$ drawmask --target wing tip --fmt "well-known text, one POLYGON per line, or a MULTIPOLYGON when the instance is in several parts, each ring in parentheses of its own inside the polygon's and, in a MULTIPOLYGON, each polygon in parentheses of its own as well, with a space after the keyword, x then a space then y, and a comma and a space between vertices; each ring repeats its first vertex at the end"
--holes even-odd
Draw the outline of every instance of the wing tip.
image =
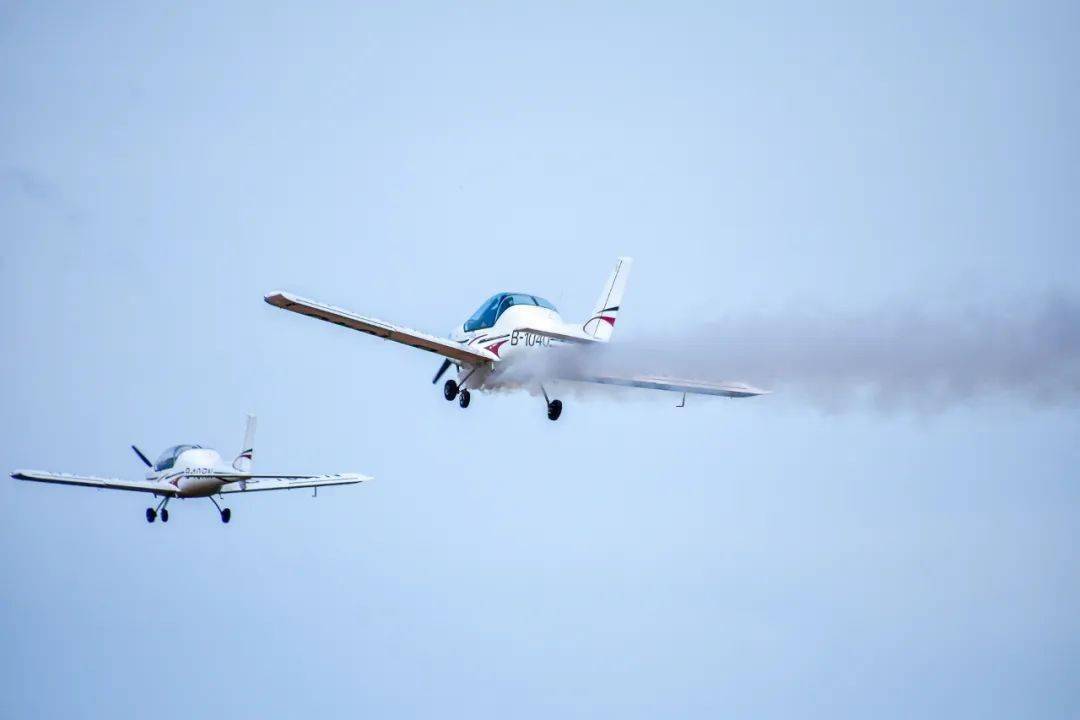
POLYGON ((29 469, 23 468, 14 470, 10 475, 13 479, 28 480, 35 480, 44 477, 51 477, 58 476, 62 477, 66 473, 59 473, 35 469, 29 469))
POLYGON ((288 292, 281 290, 274 290, 264 295, 264 301, 269 304, 279 307, 283 307, 292 301, 293 296, 288 292))

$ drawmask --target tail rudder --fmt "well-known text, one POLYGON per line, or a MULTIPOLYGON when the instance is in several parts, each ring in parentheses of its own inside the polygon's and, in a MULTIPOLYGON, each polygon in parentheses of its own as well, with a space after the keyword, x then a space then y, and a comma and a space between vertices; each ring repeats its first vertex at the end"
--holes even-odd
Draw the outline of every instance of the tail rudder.
POLYGON ((606 342, 610 339, 622 300, 632 263, 632 258, 626 257, 620 257, 602 292, 592 313, 583 325, 584 333, 598 340, 606 342))
POLYGON ((246 428, 244 437, 243 448, 232 464, 233 468, 239 472, 250 473, 253 463, 253 456, 254 452, 253 448, 256 425, 256 416, 249 414, 247 418, 246 428))

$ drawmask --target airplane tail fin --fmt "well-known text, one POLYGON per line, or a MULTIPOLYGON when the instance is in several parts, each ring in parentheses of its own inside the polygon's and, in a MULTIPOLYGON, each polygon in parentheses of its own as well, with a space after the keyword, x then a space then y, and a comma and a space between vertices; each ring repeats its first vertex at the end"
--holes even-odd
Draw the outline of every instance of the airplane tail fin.
POLYGON ((632 258, 626 257, 620 257, 602 292, 590 317, 583 325, 584 333, 598 340, 606 342, 610 339, 622 300, 632 263, 632 258))
POLYGON ((244 437, 243 448, 241 452, 232 463, 233 468, 239 472, 250 473, 253 463, 253 446, 256 427, 256 416, 249 414, 247 417, 246 428, 244 437))

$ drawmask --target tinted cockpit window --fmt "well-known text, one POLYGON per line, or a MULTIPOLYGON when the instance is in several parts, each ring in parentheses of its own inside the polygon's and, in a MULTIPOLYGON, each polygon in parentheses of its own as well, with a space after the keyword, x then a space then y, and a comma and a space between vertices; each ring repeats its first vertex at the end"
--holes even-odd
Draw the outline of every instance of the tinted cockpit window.
POLYGON ((172 468, 178 456, 185 451, 191 449, 197 449, 201 446, 188 444, 190 445, 180 445, 171 447, 165 450, 158 459, 154 466, 154 471, 160 471, 172 468))
POLYGON ((517 299, 522 296, 514 295, 505 295, 500 302, 496 316, 496 320, 509 308, 516 304, 523 304, 517 299))
POLYGON ((537 306, 552 310, 556 310, 548 301, 531 295, 519 293, 499 293, 488 299, 464 324, 464 330, 468 332, 493 326, 501 315, 509 308, 516 305, 537 306))
POLYGON ((504 295, 500 293, 493 296, 483 303, 464 324, 464 330, 468 332, 482 328, 490 327, 494 325, 497 315, 499 304, 504 295))

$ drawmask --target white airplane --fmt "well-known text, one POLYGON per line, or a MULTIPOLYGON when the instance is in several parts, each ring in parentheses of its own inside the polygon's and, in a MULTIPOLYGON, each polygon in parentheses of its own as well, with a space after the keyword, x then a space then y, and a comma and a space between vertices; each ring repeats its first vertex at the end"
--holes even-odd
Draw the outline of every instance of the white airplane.
POLYGON ((217 508, 223 524, 231 520, 231 509, 221 507, 213 496, 235 493, 306 488, 316 488, 324 486, 353 484, 369 480, 367 476, 352 473, 323 475, 251 474, 256 418, 248 415, 243 449, 230 466, 226 465, 217 451, 192 444, 176 445, 165 450, 154 464, 135 445, 130 446, 149 469, 145 480, 125 480, 28 470, 17 470, 10 476, 14 479, 59 484, 151 493, 155 497, 162 497, 156 508, 148 507, 145 514, 147 522, 153 523, 159 514, 163 523, 169 520, 168 504, 171 499, 208 497, 217 508))
MULTIPOLYGON (((592 312, 582 323, 566 323, 550 302, 533 294, 501 292, 486 300, 469 319, 452 331, 449 338, 442 338, 360 315, 282 291, 275 291, 265 295, 265 301, 271 305, 441 355, 445 359, 432 381, 436 383, 453 364, 457 367, 457 379, 447 379, 443 389, 445 398, 450 402, 457 398, 462 409, 468 407, 471 400, 470 390, 488 390, 529 385, 528 373, 514 373, 513 368, 525 365, 523 361, 562 346, 604 344, 611 339, 633 259, 624 257, 619 259, 592 312)), ((724 396, 734 398, 757 396, 767 392, 742 383, 682 380, 663 376, 612 376, 575 372, 570 362, 567 367, 557 368, 555 378, 546 371, 539 376, 536 383, 545 398, 549 420, 558 420, 564 407, 559 399, 550 399, 541 380, 552 379, 626 386, 682 392, 684 404, 686 393, 724 396)))

